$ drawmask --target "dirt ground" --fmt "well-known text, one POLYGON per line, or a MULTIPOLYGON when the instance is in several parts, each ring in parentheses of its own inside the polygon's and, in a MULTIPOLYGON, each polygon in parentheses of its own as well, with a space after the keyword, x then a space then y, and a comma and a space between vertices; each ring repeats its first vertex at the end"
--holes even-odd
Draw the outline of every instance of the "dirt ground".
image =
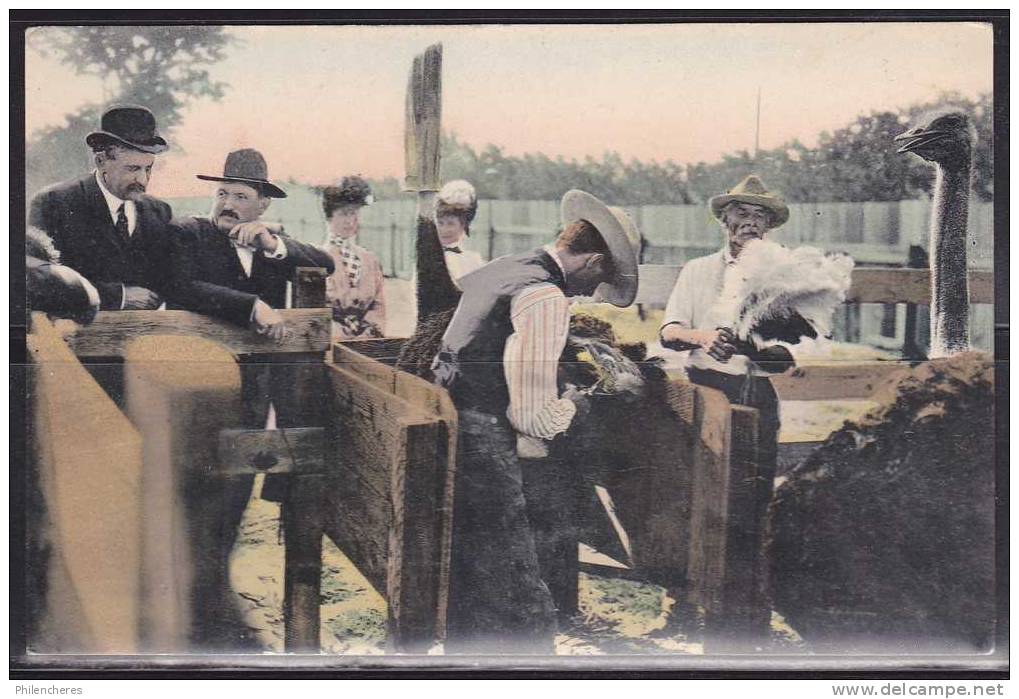
MULTIPOLYGON (((579 617, 556 637, 557 655, 643 654, 702 654, 703 646, 695 631, 681 630, 666 622, 674 601, 666 595, 665 589, 655 585, 582 573, 579 582, 579 617)), ((284 549, 278 538, 278 504, 252 497, 245 515, 231 565, 231 582, 246 622, 256 633, 266 653, 283 653, 283 619, 282 614, 284 549)), ((323 546, 321 652, 339 655, 375 655, 385 653, 386 603, 336 546, 325 537, 323 546)), ((803 644, 795 633, 776 615, 772 622, 772 646, 791 650, 803 644)), ((439 645, 430 652, 441 653, 439 645)), ((254 492, 261 491, 257 483, 254 492)))

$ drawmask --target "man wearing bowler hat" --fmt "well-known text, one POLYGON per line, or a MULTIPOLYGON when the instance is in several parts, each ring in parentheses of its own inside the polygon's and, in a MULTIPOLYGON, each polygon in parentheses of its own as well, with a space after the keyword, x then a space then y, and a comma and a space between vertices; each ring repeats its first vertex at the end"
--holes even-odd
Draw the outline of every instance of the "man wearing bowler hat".
POLYGON ((533 462, 548 458, 553 440, 569 432, 589 408, 588 399, 574 388, 560 393, 557 379, 559 359, 569 334, 569 296, 591 296, 623 308, 631 304, 636 294, 639 233, 625 213, 580 190, 570 190, 560 203, 564 227, 553 243, 530 252, 501 257, 459 279, 462 294, 432 367, 436 382, 448 389, 458 411, 458 445, 446 647, 450 653, 552 653, 556 622, 555 601, 545 578, 555 572, 541 560, 542 553, 529 515, 536 500, 555 500, 553 491, 568 488, 566 475, 549 473, 540 496, 526 489, 522 460, 533 462))
POLYGON ((30 204, 29 223, 47 234, 60 252, 63 264, 78 271, 98 289, 101 310, 131 310, 154 309, 162 304, 171 284, 168 262, 170 241, 165 230, 173 212, 168 204, 146 195, 155 156, 167 150, 167 142, 158 134, 154 116, 146 107, 132 105, 110 107, 102 116, 100 129, 87 135, 85 141, 93 153, 95 169, 92 173, 52 186, 38 193, 30 204))
MULTIPOLYGON (((172 223, 177 237, 172 263, 175 270, 175 292, 171 302, 188 310, 214 316, 282 341, 287 330, 278 309, 286 306, 286 285, 297 267, 323 267, 331 274, 335 266, 329 253, 288 237, 280 224, 260 220, 274 198, 286 198, 286 193, 269 180, 267 163, 259 151, 247 148, 228 153, 221 175, 196 175, 199 179, 214 182, 210 215, 203 217, 189 217, 172 223)), ((196 519, 215 511, 217 520, 202 533, 195 565, 202 571, 197 592, 194 644, 208 650, 234 650, 247 647, 251 640, 241 620, 229 583, 229 559, 253 483, 253 476, 208 481, 190 495, 187 504, 196 519)), ((288 427, 303 407, 287 404, 299 365, 240 363, 245 426, 263 429, 272 403, 277 426, 288 427)), ((283 497, 286 481, 267 478, 264 484, 272 490, 272 500, 283 497)))

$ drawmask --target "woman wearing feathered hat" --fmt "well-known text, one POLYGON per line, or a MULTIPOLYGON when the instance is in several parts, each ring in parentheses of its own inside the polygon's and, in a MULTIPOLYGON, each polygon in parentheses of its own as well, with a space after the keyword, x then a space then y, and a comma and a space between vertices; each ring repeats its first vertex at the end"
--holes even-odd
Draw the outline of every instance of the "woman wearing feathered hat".
POLYGON ((372 190, 364 179, 356 175, 343 177, 339 186, 329 186, 324 189, 322 199, 323 212, 327 222, 327 235, 326 246, 336 265, 335 272, 327 278, 326 293, 333 315, 333 337, 342 340, 356 338, 383 337, 385 324, 384 277, 380 262, 375 254, 355 242, 359 229, 359 217, 361 208, 373 202, 372 190))
POLYGON ((443 249, 445 262, 453 282, 457 283, 460 278, 485 264, 484 260, 479 253, 464 249, 465 242, 470 233, 469 227, 477 212, 477 197, 474 187, 466 180, 455 180, 445 184, 437 195, 435 216, 438 236, 443 249))

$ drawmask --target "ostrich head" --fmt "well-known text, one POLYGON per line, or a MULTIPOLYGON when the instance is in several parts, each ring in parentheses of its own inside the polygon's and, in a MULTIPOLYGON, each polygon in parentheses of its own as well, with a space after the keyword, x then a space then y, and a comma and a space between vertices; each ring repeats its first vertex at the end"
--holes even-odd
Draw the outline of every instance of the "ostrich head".
POLYGON ((919 125, 893 138, 897 142, 902 142, 898 153, 912 152, 926 160, 945 166, 969 166, 972 148, 976 141, 976 132, 965 112, 953 110, 937 112, 922 119, 919 125))

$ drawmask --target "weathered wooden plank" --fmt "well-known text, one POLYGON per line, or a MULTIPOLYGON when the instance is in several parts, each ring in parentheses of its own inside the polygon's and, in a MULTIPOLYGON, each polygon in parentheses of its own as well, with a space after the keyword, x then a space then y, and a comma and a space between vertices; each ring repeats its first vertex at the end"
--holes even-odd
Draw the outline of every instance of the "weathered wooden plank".
MULTIPOLYGON (((457 442, 458 413, 447 391, 421 378, 370 359, 359 353, 363 340, 350 343, 334 345, 333 362, 342 367, 348 369, 369 382, 405 400, 412 405, 440 418, 446 437, 445 451, 440 454, 440 461, 433 466, 436 470, 433 477, 438 480, 444 480, 443 490, 438 500, 430 503, 440 515, 441 524, 439 559, 441 563, 439 574, 439 617, 445 620, 448 588, 453 498, 457 442)), ((423 488, 430 493, 429 486, 423 488)))
POLYGON ((731 406, 732 423, 726 526, 727 534, 721 595, 716 604, 706 608, 706 652, 752 648, 765 640, 771 612, 766 603, 763 575, 766 571, 762 548, 764 521, 767 503, 770 498, 772 475, 762 470, 759 458, 759 414, 757 410, 740 406, 731 406))
POLYGON ((771 381, 781 400, 846 400, 870 398, 895 375, 908 370, 909 366, 906 361, 887 361, 883 362, 812 364, 795 367, 781 374, 772 376, 771 381))
POLYGON ((216 463, 219 431, 236 425, 240 415, 240 372, 232 353, 212 342, 194 337, 152 335, 133 339, 125 349, 126 412, 144 438, 142 493, 141 498, 144 511, 142 573, 142 647, 149 652, 181 652, 189 650, 219 606, 229 585, 224 546, 223 504, 229 499, 227 479, 208 479, 216 463))
POLYGON ((281 310, 290 330, 286 340, 278 343, 247 328, 240 327, 221 320, 185 311, 100 311, 91 325, 75 327, 67 337, 67 342, 78 357, 123 357, 126 345, 131 339, 146 335, 171 335, 199 337, 218 343, 237 355, 295 352, 326 353, 330 344, 331 322, 329 309, 310 308, 281 310))
POLYGON ((414 59, 409 80, 406 101, 405 146, 405 189, 419 191, 438 190, 440 182, 439 163, 440 159, 441 89, 442 44, 434 44, 414 59))
POLYGON ((320 621, 322 560, 322 511, 326 481, 325 476, 304 474, 293 477, 286 501, 281 511, 286 545, 284 568, 284 648, 286 652, 318 652, 320 648, 320 621))
MULTIPOLYGON (((847 296, 847 301, 862 303, 903 303, 930 304, 930 270, 904 268, 888 269, 863 267, 854 269, 852 286, 847 296)), ((993 273, 985 270, 969 270, 970 302, 974 304, 987 303, 994 303, 993 273)))
MULTIPOLYGON (((383 338, 379 339, 363 339, 345 340, 338 345, 348 348, 365 357, 376 360, 387 365, 393 364, 399 355, 406 338, 383 338)), ((338 361, 336 357, 334 344, 334 361, 338 361)))
POLYGON ((707 610, 717 610, 722 602, 728 534, 730 478, 731 421, 731 407, 724 394, 719 391, 691 385, 688 389, 694 392, 694 416, 693 427, 696 437, 693 454, 690 542, 687 573, 688 583, 688 601, 702 606, 707 610))
POLYGON ((32 314, 32 332, 27 338, 28 356, 33 368, 30 413, 33 433, 35 478, 45 505, 43 532, 32 532, 33 538, 44 539, 50 548, 47 560, 29 559, 29 569, 42 573, 46 583, 42 618, 37 620, 35 637, 28 640, 34 653, 134 654, 139 651, 140 585, 138 573, 144 512, 140 498, 142 474, 142 439, 136 429, 81 365, 43 314, 32 314))
POLYGON ((391 643, 396 649, 421 649, 443 633, 445 584, 442 572, 448 569, 448 549, 442 545, 450 513, 445 507, 448 433, 442 420, 348 370, 336 365, 326 368, 334 396, 328 426, 334 441, 328 448, 327 467, 332 465, 326 489, 324 529, 389 603, 391 643))
POLYGON ((308 427, 271 430, 249 430, 227 429, 220 432, 218 449, 219 459, 212 475, 225 476, 263 473, 272 474, 313 474, 322 472, 325 441, 325 430, 321 427, 308 427))
MULTIPOLYGON (((852 274, 852 284, 847 296, 847 303, 903 303, 930 304, 930 270, 901 268, 857 267, 852 274)), ((665 307, 679 273, 680 265, 640 265, 638 291, 635 303, 653 307, 665 307)), ((969 270, 970 302, 976 304, 994 302, 993 273, 983 270, 969 270)))

